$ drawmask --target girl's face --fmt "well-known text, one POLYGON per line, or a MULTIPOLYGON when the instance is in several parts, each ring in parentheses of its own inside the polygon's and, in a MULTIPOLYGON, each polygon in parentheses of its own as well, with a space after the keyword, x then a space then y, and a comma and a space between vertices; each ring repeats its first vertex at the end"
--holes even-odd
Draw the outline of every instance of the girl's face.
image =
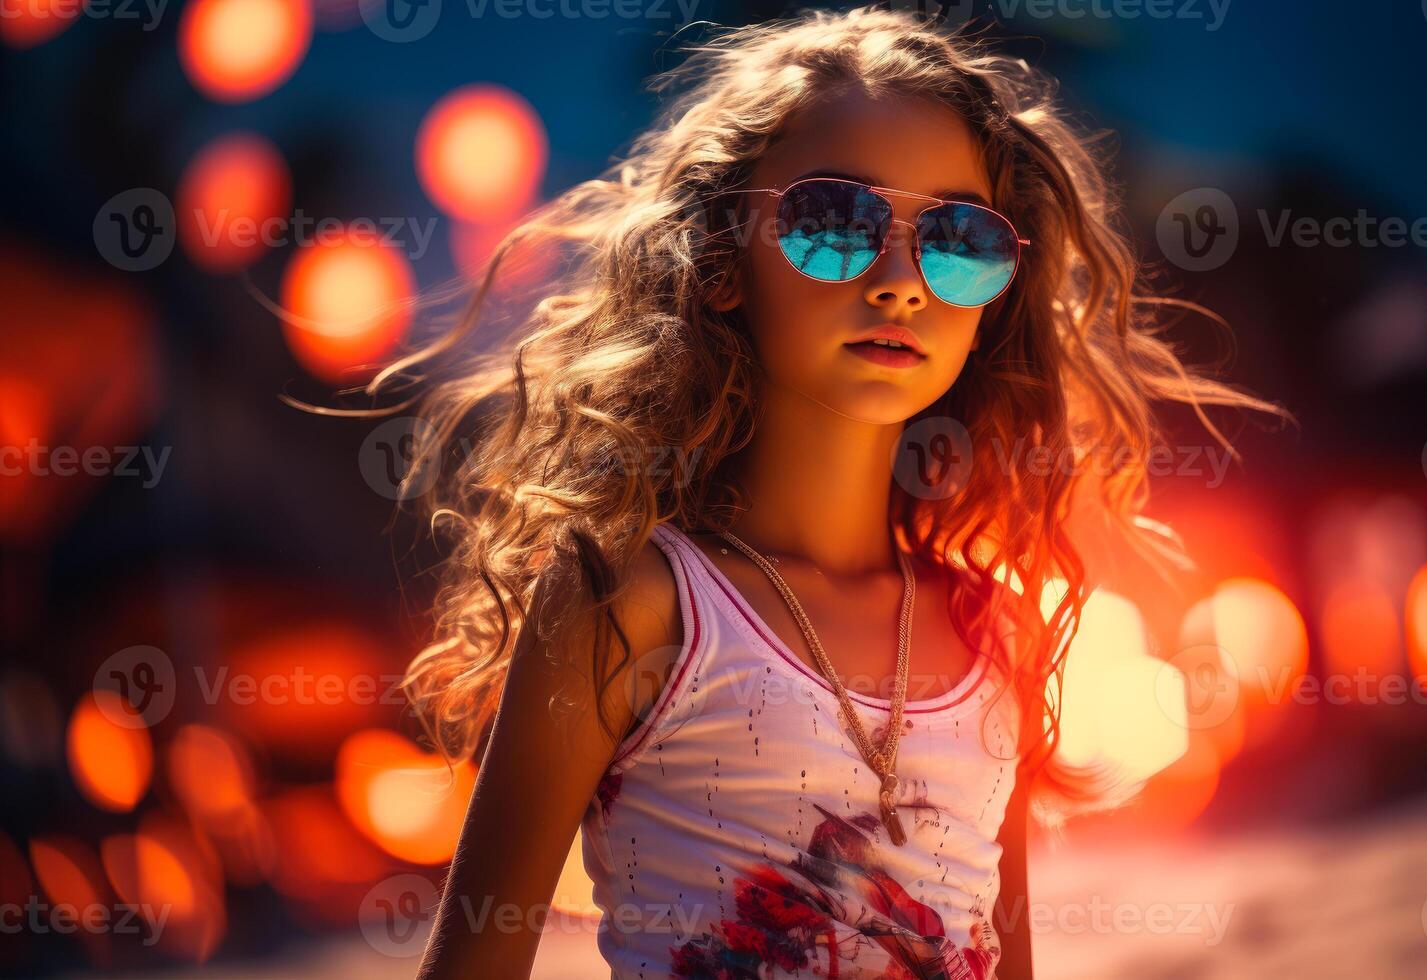
MULTIPOLYGON (((929 292, 916 263, 914 235, 907 225, 893 224, 886 252, 858 278, 847 282, 821 282, 803 275, 783 256, 773 232, 778 199, 762 194, 747 196, 746 245, 731 288, 716 305, 724 310, 741 303, 769 384, 794 391, 845 417, 877 424, 901 423, 937 400, 954 384, 976 340, 982 310, 953 307, 929 292), (888 366, 869 360, 847 345, 872 328, 890 324, 909 330, 926 355, 910 367, 888 366)), ((758 163, 747 187, 780 188, 805 175, 838 176, 928 196, 956 197, 990 206, 991 188, 978 158, 976 138, 957 112, 930 100, 899 98, 877 102, 858 90, 826 99, 800 114, 758 163)), ((932 202, 889 194, 896 220, 910 222, 932 202)))

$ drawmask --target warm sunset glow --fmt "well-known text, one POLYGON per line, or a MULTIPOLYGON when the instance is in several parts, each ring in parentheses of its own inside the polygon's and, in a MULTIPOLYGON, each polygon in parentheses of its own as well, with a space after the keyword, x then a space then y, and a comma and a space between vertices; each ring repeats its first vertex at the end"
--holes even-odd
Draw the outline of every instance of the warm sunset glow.
POLYGON ((1401 671, 1403 663, 1402 625, 1399 620, 1397 604, 1385 589, 1372 582, 1345 582, 1331 591, 1324 602, 1321 614, 1321 623, 1325 668, 1330 673, 1353 675, 1361 668, 1376 677, 1401 671))
POLYGON ((127 704, 114 692, 102 690, 83 696, 71 716, 67 736, 67 755, 73 779, 83 794, 95 805, 108 810, 122 812, 132 810, 148 789, 152 772, 153 754, 151 738, 146 727, 123 727, 109 719, 130 711, 127 704))
POLYGON ((312 35, 312 16, 307 0, 194 0, 184 8, 179 27, 179 50, 181 63, 193 84, 208 97, 221 102, 242 102, 270 93, 291 76, 307 51, 312 35))
POLYGON ((423 188, 434 203, 452 217, 473 222, 499 223, 519 214, 530 205, 543 179, 548 153, 547 135, 537 113, 522 97, 507 89, 492 85, 472 85, 452 92, 435 105, 423 121, 416 140, 416 169, 423 188))
POLYGON ((1186 752, 1188 741, 1186 704, 1164 697, 1155 689, 1166 669, 1176 674, 1175 668, 1149 655, 1145 621, 1132 602, 1099 588, 1087 600, 1080 628, 1068 654, 1064 684, 1065 706, 1062 713, 1060 754, 1069 762, 1081 765, 1107 761, 1115 763, 1128 780, 1142 780, 1170 764, 1186 752))
POLYGON ((577 831, 556 885, 551 902, 552 908, 570 915, 597 917, 600 913, 593 900, 593 884, 583 864, 583 831, 577 831))
POLYGON ((274 244, 284 244, 290 237, 287 221, 290 207, 291 179, 284 158, 270 142, 255 134, 239 133, 218 138, 203 147, 189 163, 180 180, 176 200, 176 218, 180 242, 193 263, 216 272, 230 272, 252 263, 274 244))
POLYGON ((1427 566, 1423 566, 1413 577, 1407 591, 1405 607, 1405 619, 1410 669, 1414 677, 1427 677, 1427 566))
POLYGON ((1308 660, 1307 633, 1302 616, 1291 600, 1280 590, 1266 581, 1237 577, 1221 583, 1211 600, 1213 626, 1218 645, 1233 659, 1242 692, 1251 705, 1264 706, 1283 703, 1282 692, 1292 691, 1292 683, 1306 672, 1308 660))
POLYGON ((451 858, 475 781, 475 767, 464 762, 450 770, 439 756, 425 752, 395 731, 371 729, 352 734, 343 744, 337 759, 337 788, 342 807, 355 826, 390 854, 416 864, 441 864, 451 858))
POLYGON ((288 267, 282 284, 283 330, 289 346, 297 360, 315 377, 334 382, 351 382, 368 375, 402 342, 411 321, 411 310, 399 306, 414 292, 414 278, 405 256, 392 245, 381 242, 379 232, 361 233, 346 229, 327 243, 320 239, 298 250, 288 267))
POLYGON ((1136 828, 1144 834, 1159 838, 1190 825, 1208 808, 1218 789, 1222 767, 1215 749, 1207 740, 1192 732, 1185 754, 1150 779, 1131 807, 1116 815, 1123 826, 1136 828))
POLYGON ((1204 599, 1191 608, 1181 624, 1177 647, 1167 659, 1166 668, 1172 668, 1175 676, 1163 675, 1156 690, 1162 699, 1170 697, 1168 688, 1171 683, 1179 687, 1185 706, 1185 725, 1195 738, 1204 738, 1214 748, 1221 763, 1225 763, 1239 754, 1244 746, 1247 714, 1240 688, 1236 663, 1215 641, 1212 599, 1204 599))

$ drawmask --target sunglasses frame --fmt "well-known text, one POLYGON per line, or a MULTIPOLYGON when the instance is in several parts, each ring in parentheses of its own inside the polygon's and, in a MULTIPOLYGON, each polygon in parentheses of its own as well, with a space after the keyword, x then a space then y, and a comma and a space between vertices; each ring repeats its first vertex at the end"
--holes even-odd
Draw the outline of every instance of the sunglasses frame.
MULTIPOLYGON (((914 253, 919 274, 931 295, 950 306, 965 309, 978 309, 996 301, 1009 289, 1019 270, 1022 248, 1033 245, 1031 240, 1022 237, 1008 217, 990 207, 953 198, 942 198, 870 184, 845 178, 818 176, 808 176, 796 180, 780 188, 743 189, 724 191, 723 194, 770 194, 780 202, 787 193, 804 183, 815 182, 831 182, 854 185, 885 199, 896 196, 918 199, 932 202, 916 214, 912 222, 889 217, 888 225, 905 224, 913 230, 914 253), (1004 222, 1011 231, 1016 244, 1015 261, 1008 281, 997 294, 983 303, 968 305, 951 303, 941 298, 931 286, 922 264, 922 241, 917 229, 921 217, 928 212, 949 203, 990 213, 1004 222)), ((862 271, 847 279, 833 280, 821 279, 810 275, 799 268, 779 245, 779 252, 799 274, 820 283, 835 283, 852 282, 868 272, 887 251, 892 235, 884 234, 878 254, 862 271)))

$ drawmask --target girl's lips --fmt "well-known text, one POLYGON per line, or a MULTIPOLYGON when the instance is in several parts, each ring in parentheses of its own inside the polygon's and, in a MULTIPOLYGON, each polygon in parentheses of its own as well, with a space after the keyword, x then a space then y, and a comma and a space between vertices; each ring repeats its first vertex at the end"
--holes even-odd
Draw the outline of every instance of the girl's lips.
POLYGON ((908 348, 894 348, 867 341, 842 345, 846 350, 869 361, 884 366, 900 368, 912 367, 924 360, 924 356, 908 348))

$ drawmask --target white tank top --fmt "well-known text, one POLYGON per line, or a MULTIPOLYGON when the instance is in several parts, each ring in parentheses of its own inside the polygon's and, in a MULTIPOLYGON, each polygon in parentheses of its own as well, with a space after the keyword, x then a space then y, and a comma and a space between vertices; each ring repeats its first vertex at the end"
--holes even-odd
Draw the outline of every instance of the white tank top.
MULTIPOLYGON (((933 699, 907 701, 897 767, 903 788, 898 808, 909 838, 903 847, 892 845, 877 815, 879 783, 846 733, 834 689, 784 645, 701 549, 671 525, 659 525, 653 539, 670 560, 678 590, 684 637, 676 663, 648 718, 621 744, 583 820, 584 859, 602 915, 598 943, 615 979, 669 977, 758 978, 787 976, 992 979, 1001 950, 991 917, 999 888, 999 831, 1015 778, 1016 718, 1009 690, 986 708, 1002 673, 984 653, 956 687, 933 699), (991 752, 981 742, 981 718, 990 713, 984 729, 991 752)), ((849 693, 875 742, 891 712, 887 701, 849 693)))

